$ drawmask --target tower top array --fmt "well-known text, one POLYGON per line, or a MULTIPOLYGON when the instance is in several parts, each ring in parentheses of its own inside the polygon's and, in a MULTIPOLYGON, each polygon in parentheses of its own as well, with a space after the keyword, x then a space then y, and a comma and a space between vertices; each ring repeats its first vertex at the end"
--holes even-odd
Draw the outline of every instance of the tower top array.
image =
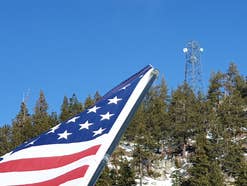
POLYGON ((186 47, 182 49, 185 54, 186 61, 185 62, 185 82, 191 87, 195 94, 198 94, 200 91, 201 93, 203 88, 202 83, 202 78, 201 61, 200 56, 201 58, 201 53, 203 52, 203 48, 201 48, 198 42, 193 40, 188 42, 186 47))

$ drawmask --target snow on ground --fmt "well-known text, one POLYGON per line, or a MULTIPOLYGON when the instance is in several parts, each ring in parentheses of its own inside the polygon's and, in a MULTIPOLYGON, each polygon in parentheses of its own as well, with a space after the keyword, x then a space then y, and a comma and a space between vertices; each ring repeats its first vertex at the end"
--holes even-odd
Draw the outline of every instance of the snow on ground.
MULTIPOLYGON (((176 169, 174 162, 175 161, 170 160, 162 159, 164 160, 160 160, 154 163, 152 166, 155 171, 155 172, 160 174, 160 177, 156 178, 145 176, 142 179, 142 185, 145 186, 172 186, 172 180, 171 176, 172 174, 176 169)), ((134 149, 134 144, 132 143, 128 143, 124 142, 120 144, 120 148, 121 148, 127 153, 123 156, 129 161, 131 161, 133 158, 129 155, 132 153, 134 149)), ((136 179, 137 186, 140 186, 140 179, 136 179)))
MULTIPOLYGON (((160 177, 154 178, 146 176, 145 175, 142 179, 142 185, 145 186, 172 186, 172 178, 171 178, 174 171, 177 170, 173 162, 169 160, 162 160, 156 163, 159 163, 155 165, 155 171, 160 174, 161 174, 160 177)), ((140 179, 136 179, 137 186, 140 186, 140 179)))
MULTIPOLYGON (((142 185, 149 186, 172 186, 172 180, 173 179, 169 178, 165 180, 156 180, 152 178, 148 177, 144 177, 142 180, 142 185)), ((136 180, 137 186, 140 186, 140 180, 138 179, 136 180)))

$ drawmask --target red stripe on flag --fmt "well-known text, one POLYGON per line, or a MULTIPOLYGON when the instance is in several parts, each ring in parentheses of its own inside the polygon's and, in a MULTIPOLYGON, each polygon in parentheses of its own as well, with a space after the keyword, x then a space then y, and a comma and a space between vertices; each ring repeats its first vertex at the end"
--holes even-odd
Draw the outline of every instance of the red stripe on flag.
POLYGON ((30 184, 20 185, 18 186, 57 186, 63 183, 76 179, 84 177, 85 174, 89 166, 90 165, 86 165, 81 167, 80 167, 69 172, 53 179, 42 182, 30 184))
POLYGON ((0 173, 7 172, 18 172, 25 171, 42 170, 60 167, 68 164, 78 160, 85 157, 96 154, 98 150, 101 145, 97 145, 92 147, 91 147, 83 151, 69 155, 61 156, 48 157, 36 158, 22 159, 9 161, 7 162, 0 163, 0 173))

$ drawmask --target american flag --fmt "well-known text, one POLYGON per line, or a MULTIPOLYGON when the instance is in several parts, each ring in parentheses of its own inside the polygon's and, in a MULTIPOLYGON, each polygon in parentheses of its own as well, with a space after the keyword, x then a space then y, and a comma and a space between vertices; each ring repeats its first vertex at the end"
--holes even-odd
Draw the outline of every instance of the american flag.
POLYGON ((108 92, 102 99, 90 108, 64 122, 63 122, 37 137, 21 145, 9 153, 0 158, 0 186, 14 185, 17 186, 24 185, 41 186, 72 185, 74 186, 93 185, 98 177, 105 163, 117 144, 130 118, 143 96, 145 91, 150 87, 156 75, 152 66, 149 65, 108 92))

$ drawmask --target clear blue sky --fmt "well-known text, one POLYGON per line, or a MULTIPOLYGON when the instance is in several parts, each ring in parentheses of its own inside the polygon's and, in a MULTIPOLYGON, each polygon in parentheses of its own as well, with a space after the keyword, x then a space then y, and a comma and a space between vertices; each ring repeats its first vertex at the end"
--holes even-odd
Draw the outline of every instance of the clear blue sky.
POLYGON ((247 10, 247 1, 242 0, 232 1, 221 0, 217 1, 213 0, 202 1, 194 0, 100 0, 80 1, 44 0, 40 1, 26 0, 0 1, 0 83, 1 87, 0 96, 0 124, 9 123, 18 113, 23 94, 30 89, 29 98, 27 103, 30 113, 33 113, 33 109, 41 88, 44 92, 49 106, 49 111, 60 112, 60 106, 65 95, 69 97, 75 92, 81 102, 89 95, 93 95, 97 90, 102 94, 143 67, 150 64, 159 69, 161 75, 165 76, 169 89, 173 89, 183 82, 184 76, 185 57, 182 51, 188 41, 193 40, 199 41, 204 50, 201 60, 203 69, 204 84, 208 85, 208 80, 212 71, 226 71, 230 61, 234 61, 242 75, 247 75, 247 10))

